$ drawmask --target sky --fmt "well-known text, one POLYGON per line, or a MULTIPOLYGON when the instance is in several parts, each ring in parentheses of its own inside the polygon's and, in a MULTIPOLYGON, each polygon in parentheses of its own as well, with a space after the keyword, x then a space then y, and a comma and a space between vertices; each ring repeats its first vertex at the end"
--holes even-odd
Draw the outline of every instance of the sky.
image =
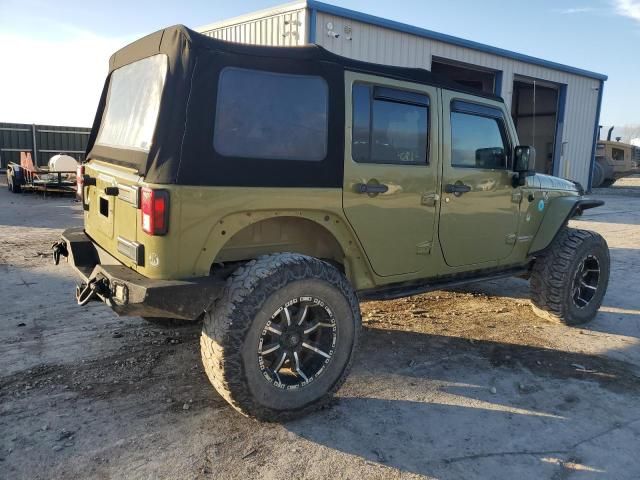
MULTIPOLYGON (((109 1, 77 0, 0 0, 0 121, 78 126, 91 126, 108 67, 108 57, 116 50, 139 37, 169 25, 180 23, 195 27, 283 3, 277 0, 195 0, 182 2, 157 0, 113 0, 109 1)), ((520 0, 483 0, 451 0, 447 2, 431 0, 401 0, 373 2, 369 0, 324 0, 329 3, 475 41, 608 75, 609 79, 605 84, 601 123, 607 125, 640 124, 640 0, 539 0, 535 2, 520 0)))

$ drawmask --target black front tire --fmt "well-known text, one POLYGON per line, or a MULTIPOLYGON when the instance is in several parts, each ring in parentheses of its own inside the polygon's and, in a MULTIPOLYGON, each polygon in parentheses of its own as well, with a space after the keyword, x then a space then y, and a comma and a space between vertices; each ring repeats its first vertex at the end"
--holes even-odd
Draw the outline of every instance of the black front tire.
POLYGON ((610 271, 610 259, 608 246, 604 238, 595 232, 565 227, 560 232, 550 247, 541 255, 536 258, 530 278, 531 297, 533 309, 539 316, 560 321, 568 325, 576 325, 585 323, 593 319, 601 305, 607 288, 610 271))
POLYGON ((324 261, 299 254, 285 253, 262 256, 249 262, 234 272, 227 281, 223 295, 205 316, 201 338, 202 360, 209 379, 221 396, 242 414, 266 421, 281 421, 299 417, 324 405, 345 381, 352 362, 361 324, 359 304, 354 291, 348 281, 338 269, 324 261), (322 347, 321 356, 310 349, 316 340, 286 337, 287 325, 302 325, 300 332, 310 325, 318 331, 311 334, 333 339, 329 347, 322 347), (271 350, 276 348, 283 361, 270 363, 266 356, 267 343, 271 350), (268 342, 263 342, 268 330, 276 332, 268 342), (302 305, 306 302, 305 307, 314 313, 302 313, 302 305), (307 369, 307 365, 314 366, 298 376, 297 371, 307 369), (331 322, 319 320, 327 315, 331 316, 331 322), (316 324, 328 329, 321 334, 316 324), (282 320, 283 310, 286 314, 286 323, 282 320))

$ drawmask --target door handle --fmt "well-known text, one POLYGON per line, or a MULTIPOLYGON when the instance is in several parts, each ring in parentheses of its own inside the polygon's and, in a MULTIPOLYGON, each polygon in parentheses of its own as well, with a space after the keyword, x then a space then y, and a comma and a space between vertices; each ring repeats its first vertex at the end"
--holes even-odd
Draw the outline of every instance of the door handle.
POLYGON ((456 196, 460 196, 464 193, 470 192, 471 190, 471 186, 460 183, 455 183, 457 184, 449 184, 445 185, 445 192, 448 193, 452 193, 456 196))
POLYGON ((383 184, 363 183, 359 183, 355 185, 355 189, 357 193, 366 194, 375 194, 386 193, 388 190, 388 186, 383 184))

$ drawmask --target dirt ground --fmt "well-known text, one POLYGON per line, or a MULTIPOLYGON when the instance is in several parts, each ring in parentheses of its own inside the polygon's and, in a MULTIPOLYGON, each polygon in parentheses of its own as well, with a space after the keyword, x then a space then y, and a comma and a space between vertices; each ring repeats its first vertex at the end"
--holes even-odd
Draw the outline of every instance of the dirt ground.
POLYGON ((603 308, 594 321, 582 328, 570 328, 537 318, 529 307, 527 282, 513 279, 477 284, 463 290, 431 293, 390 302, 362 303, 364 332, 352 374, 330 408, 286 424, 261 424, 239 415, 217 395, 206 379, 199 357, 199 325, 161 328, 146 324, 139 318, 118 318, 101 303, 79 308, 73 298, 74 278, 68 266, 53 267, 48 249, 62 229, 82 222, 79 207, 71 199, 11 194, 3 187, 0 197, 0 478, 129 478, 394 479, 398 478, 491 479, 640 478, 640 178, 633 178, 599 193, 608 205, 588 212, 574 225, 602 232, 611 246, 612 276, 603 308))

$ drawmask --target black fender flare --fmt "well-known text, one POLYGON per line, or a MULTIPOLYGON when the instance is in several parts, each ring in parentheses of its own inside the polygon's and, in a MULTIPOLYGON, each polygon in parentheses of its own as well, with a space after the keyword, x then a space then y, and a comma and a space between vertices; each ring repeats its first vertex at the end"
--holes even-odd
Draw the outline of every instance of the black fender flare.
POLYGON ((596 199, 565 196, 557 198, 551 204, 547 213, 543 219, 531 245, 529 252, 530 257, 542 254, 554 241, 562 228, 566 226, 571 218, 582 215, 585 210, 602 206, 606 202, 596 199))

